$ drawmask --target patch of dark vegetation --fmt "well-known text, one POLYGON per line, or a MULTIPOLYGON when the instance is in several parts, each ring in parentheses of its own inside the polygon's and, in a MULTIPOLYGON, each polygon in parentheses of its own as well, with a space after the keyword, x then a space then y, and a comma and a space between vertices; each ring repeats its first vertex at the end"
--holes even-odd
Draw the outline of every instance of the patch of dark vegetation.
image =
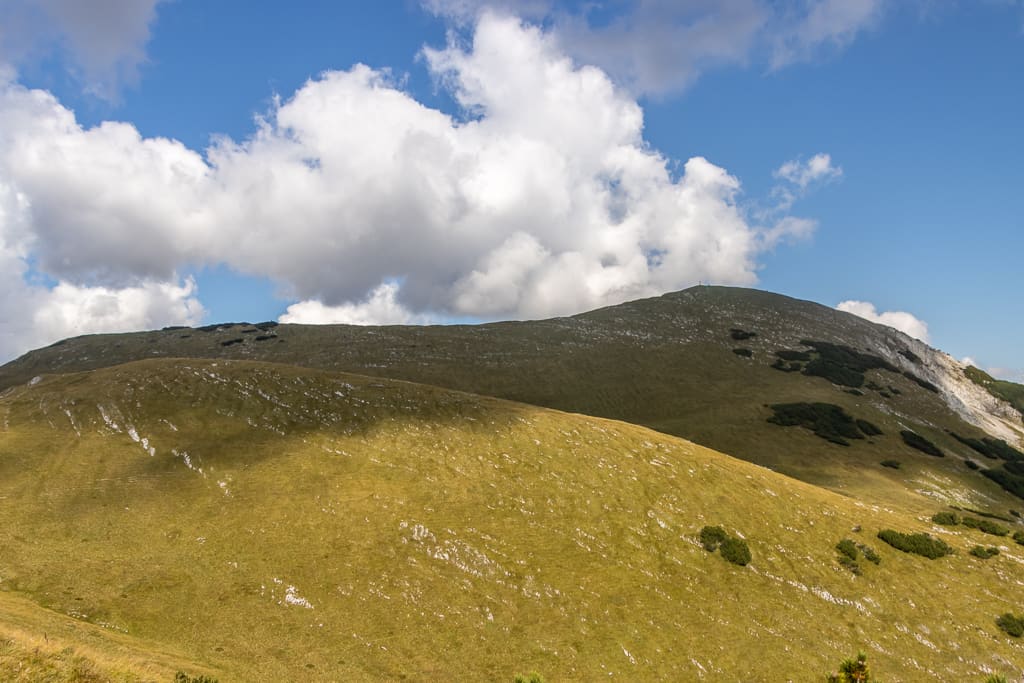
POLYGON ((722 527, 714 526, 706 526, 701 529, 700 540, 703 547, 709 552, 719 551, 723 558, 732 563, 741 566, 745 566, 751 561, 752 557, 748 544, 744 540, 730 536, 722 527))
POLYGON ((863 573, 858 562, 859 552, 856 543, 849 539, 843 539, 834 547, 839 554, 837 560, 841 566, 850 570, 853 574, 858 576, 863 573))
POLYGON ((964 462, 965 466, 972 470, 977 470, 981 467, 974 461, 969 459, 965 459, 964 462))
POLYGON ((1012 461, 1003 463, 1003 468, 1009 472, 1016 475, 1024 475, 1024 462, 1020 461, 1012 461))
POLYGON ((872 677, 871 673, 866 661, 866 655, 862 652, 857 655, 856 660, 852 659, 846 659, 841 663, 837 672, 829 674, 826 679, 828 683, 872 683, 877 680, 872 677))
POLYGON ((802 370, 802 365, 798 362, 787 362, 777 358, 770 367, 774 369, 789 373, 794 372, 798 372, 802 370))
POLYGON ((272 339, 276 337, 276 335, 256 335, 258 336, 254 337, 254 341, 261 342, 259 341, 264 341, 272 339))
POLYGON ((984 560, 987 560, 999 554, 999 549, 993 546, 985 547, 980 545, 976 545, 968 552, 973 556, 977 557, 984 560))
POLYGON ((189 329, 189 327, 184 325, 172 325, 170 326, 166 326, 162 328, 161 327, 162 331, 172 331, 176 330, 189 329))
POLYGON ((1013 534, 1012 538, 1015 542, 1021 545, 1024 545, 1024 531, 1018 531, 1013 534))
POLYGON ((948 526, 956 526, 960 524, 961 520, 959 516, 956 513, 947 511, 943 511, 932 516, 931 521, 937 524, 948 526))
POLYGON ((939 388, 932 383, 919 377, 908 371, 901 373, 907 378, 925 389, 934 393, 939 393, 939 388))
POLYGON ((173 683, 218 683, 218 680, 204 675, 195 676, 191 676, 182 671, 178 671, 173 679, 173 683))
POLYGON ((1019 519, 1021 516, 1020 512, 1016 510, 1013 509, 1009 510, 1010 515, 1019 519))
POLYGON ((811 340, 800 340, 802 345, 813 348, 817 356, 807 363, 803 371, 805 375, 822 377, 838 385, 855 388, 861 387, 865 381, 865 372, 874 369, 882 369, 894 372, 899 372, 897 368, 880 357, 863 353, 846 346, 811 340))
POLYGON ((915 554, 931 559, 935 559, 953 554, 954 550, 942 540, 923 533, 906 534, 890 529, 886 529, 878 532, 878 538, 893 547, 906 553, 915 554))
POLYGON ((880 564, 882 558, 871 547, 864 544, 858 544, 857 547, 863 554, 864 558, 876 565, 880 564))
POLYGON ((874 391, 879 392, 885 390, 882 386, 873 381, 869 381, 864 384, 865 388, 874 391))
POLYGON ((47 347, 45 348, 52 348, 59 347, 65 344, 68 341, 65 339, 63 339, 56 342, 55 342, 47 347))
POLYGON ((513 678, 513 683, 545 683, 543 678, 538 672, 532 672, 528 674, 518 674, 513 678))
POLYGON ((704 526, 700 532, 700 541, 705 550, 712 552, 716 551, 721 543, 728 538, 728 534, 722 527, 716 526, 704 526))
POLYGON ((252 328, 244 329, 239 332, 243 334, 255 333, 261 331, 257 328, 253 327, 252 328))
POLYGON ((770 405, 775 414, 767 421, 781 426, 799 426, 809 429, 816 435, 838 445, 849 446, 847 439, 864 439, 856 420, 841 407, 833 404, 821 403, 789 403, 770 405))
POLYGON ((1024 460, 1024 454, 1002 439, 985 436, 981 438, 975 438, 968 436, 962 436, 954 432, 949 432, 950 436, 984 456, 992 460, 1005 460, 1009 462, 1020 460, 1024 460))
POLYGON ((730 335, 733 340, 738 341, 744 341, 753 338, 757 336, 757 332, 746 331, 736 328, 732 328, 730 331, 730 335))
POLYGON ((889 385, 888 389, 891 394, 895 396, 899 396, 903 393, 898 389, 894 387, 890 386, 889 385))
POLYGON ((915 432, 908 430, 902 430, 900 433, 903 440, 907 445, 912 447, 929 455, 937 457, 944 457, 944 453, 930 441, 915 432))
POLYGON ((981 474, 998 484, 1006 491, 1019 498, 1024 499, 1024 477, 1010 473, 1003 469, 998 469, 992 468, 983 470, 982 469, 981 474))
POLYGON ((921 364, 921 358, 908 349, 901 349, 897 352, 905 358, 915 364, 921 364))
POLYGON ((1010 523, 1014 523, 1014 520, 1009 517, 995 513, 993 513, 975 509, 956 506, 951 506, 953 509, 974 514, 985 518, 998 520, 1010 523))
POLYGON ((751 358, 753 355, 753 350, 746 348, 735 348, 731 350, 736 355, 747 358, 751 358))
POLYGON ((855 421, 858 428, 867 436, 874 436, 883 435, 882 430, 872 423, 866 420, 857 418, 855 421))
POLYGON ((231 346, 236 344, 240 344, 244 342, 244 338, 235 338, 220 342, 221 346, 226 347, 231 346))
POLYGON ((973 518, 974 517, 964 517, 961 522, 962 525, 972 529, 975 529, 987 534, 1003 537, 1009 535, 1009 529, 989 520, 973 518))
POLYGON ((786 361, 798 361, 805 362, 810 361, 812 357, 810 353, 806 351, 786 350, 778 350, 773 354, 779 358, 786 361))
POLYGON ((1017 638, 1024 636, 1024 616, 1017 616, 1011 613, 1005 613, 997 618, 996 623, 999 628, 1012 637, 1017 638))
POLYGON ((888 459, 880 462, 880 464, 884 467, 895 469, 901 469, 901 462, 897 460, 888 459))
POLYGON ((844 392, 855 396, 864 396, 864 394, 861 390, 857 389, 848 388, 843 390, 844 392))

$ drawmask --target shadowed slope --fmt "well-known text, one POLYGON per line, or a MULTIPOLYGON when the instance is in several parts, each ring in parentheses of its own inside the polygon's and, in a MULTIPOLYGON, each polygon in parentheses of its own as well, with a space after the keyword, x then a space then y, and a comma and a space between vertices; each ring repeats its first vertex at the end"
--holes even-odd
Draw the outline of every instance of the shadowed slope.
POLYGON ((983 537, 978 529, 945 529, 904 510, 873 507, 641 427, 399 382, 247 362, 157 360, 47 379, 8 392, 0 401, 0 586, 83 621, 189 652, 228 680, 500 679, 535 668, 552 680, 594 680, 611 674, 642 679, 810 679, 858 649, 867 650, 876 671, 893 680, 978 678, 989 668, 1019 676, 1024 650, 995 627, 995 616, 1016 609, 1024 576, 1024 547, 1004 543, 999 556, 983 563, 966 552, 983 537), (934 562, 897 552, 874 537, 883 528, 940 534, 958 553, 934 562), (697 539, 704 525, 717 525, 748 542, 754 560, 741 569, 704 550, 697 539), (857 576, 837 564, 834 545, 845 536, 874 547, 883 560, 857 576))

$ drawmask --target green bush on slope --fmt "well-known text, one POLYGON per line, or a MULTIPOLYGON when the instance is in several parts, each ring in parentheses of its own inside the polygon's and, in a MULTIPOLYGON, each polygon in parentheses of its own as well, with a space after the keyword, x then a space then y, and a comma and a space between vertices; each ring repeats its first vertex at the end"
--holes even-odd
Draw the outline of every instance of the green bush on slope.
POLYGON ((878 538, 895 548, 904 552, 923 556, 929 559, 934 559, 953 554, 953 549, 941 540, 924 533, 906 534, 890 529, 885 529, 877 533, 878 538))

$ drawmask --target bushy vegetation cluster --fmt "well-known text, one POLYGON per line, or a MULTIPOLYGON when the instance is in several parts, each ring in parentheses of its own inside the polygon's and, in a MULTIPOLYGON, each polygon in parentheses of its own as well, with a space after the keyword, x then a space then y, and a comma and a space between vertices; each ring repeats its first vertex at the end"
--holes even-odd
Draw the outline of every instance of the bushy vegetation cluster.
POLYGON ((890 529, 885 529, 877 533, 878 538, 893 547, 904 552, 923 556, 929 559, 935 559, 953 554, 953 549, 942 540, 923 533, 906 534, 890 529))
POLYGON ((948 511, 942 511, 932 516, 931 521, 937 524, 948 526, 956 526, 960 524, 961 520, 960 518, 956 513, 948 511))
POLYGON ((786 350, 777 350, 774 355, 781 360, 790 361, 805 362, 810 361, 812 357, 810 353, 806 351, 786 350))
POLYGON ((981 470, 981 474, 998 484, 1006 491, 1024 500, 1024 476, 1014 474, 1004 469, 989 468, 981 470))
POLYGON ((932 383, 919 377, 908 371, 904 371, 902 374, 907 378, 923 388, 934 393, 939 393, 938 387, 932 383))
POLYGON ((747 348, 735 348, 731 350, 736 355, 747 358, 752 358, 753 354, 752 350, 747 348))
POLYGON ((730 335, 733 340, 738 341, 744 341, 753 338, 757 336, 756 332, 749 331, 745 331, 741 329, 737 328, 732 328, 730 331, 730 335))
POLYGON ((985 547, 980 545, 976 545, 969 551, 971 555, 981 559, 986 560, 999 554, 999 548, 992 546, 985 547))
POLYGON ((1013 447, 1003 440, 990 437, 984 437, 980 439, 962 436, 954 432, 949 432, 952 437, 971 448, 980 454, 991 459, 999 459, 1007 461, 1024 461, 1024 453, 1013 447))
POLYGON ((817 356, 809 361, 803 370, 805 375, 822 377, 837 385, 858 388, 864 384, 866 372, 873 369, 882 369, 897 373, 900 372, 897 368, 880 357, 859 352, 851 347, 812 340, 802 340, 800 344, 813 348, 817 356))
POLYGON ((513 683, 545 683, 543 678, 538 672, 532 672, 528 674, 519 674, 514 677, 513 683))
POLYGON ((989 520, 979 519, 965 516, 961 522, 963 526, 981 531, 987 534, 1003 537, 1009 535, 1009 529, 989 520))
POLYGON ((768 422, 782 426, 799 426, 809 429, 816 435, 838 445, 850 446, 848 439, 863 439, 865 433, 869 435, 881 434, 881 430, 865 420, 858 420, 850 415, 840 406, 826 403, 788 403, 771 405, 774 415, 768 418, 768 422))
POLYGON ((1011 613, 1005 613, 996 619, 996 623, 1003 631, 1012 637, 1017 638, 1024 636, 1024 616, 1018 616, 1011 613))
POLYGON ((195 676, 191 676, 182 671, 178 671, 174 678, 174 683, 218 683, 217 679, 214 679, 204 675, 195 676))
POLYGON ((1021 545, 1024 545, 1024 531, 1018 531, 1013 534, 1012 538, 1015 542, 1021 545))
POLYGON ((840 665, 838 672, 830 674, 828 678, 829 683, 871 683, 873 679, 866 661, 866 655, 862 652, 857 655, 856 659, 848 659, 843 661, 840 665))
POLYGON ((883 467, 894 469, 901 469, 901 462, 896 460, 891 459, 887 459, 880 462, 883 467))
POLYGON ((964 462, 965 466, 972 470, 977 471, 980 467, 977 463, 970 459, 966 459, 962 462, 964 462))
POLYGON ((721 526, 704 526, 700 532, 700 541, 705 550, 709 552, 719 551, 723 558, 732 563, 741 566, 745 566, 751 561, 752 557, 748 544, 744 540, 730 536, 721 526))
POLYGON ((839 554, 837 559, 840 564, 858 576, 862 574, 862 570, 858 561, 861 555, 867 560, 877 565, 882 560, 873 549, 863 544, 858 544, 850 539, 843 539, 834 547, 839 554))
POLYGON ((900 434, 906 444, 929 455, 937 457, 944 457, 944 453, 930 441, 915 432, 908 430, 902 430, 900 434))

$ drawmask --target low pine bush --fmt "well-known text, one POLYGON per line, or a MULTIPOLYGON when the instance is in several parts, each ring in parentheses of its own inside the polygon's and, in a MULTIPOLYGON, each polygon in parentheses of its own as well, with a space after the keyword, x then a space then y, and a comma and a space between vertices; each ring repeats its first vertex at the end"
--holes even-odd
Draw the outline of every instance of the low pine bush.
POLYGON ((828 678, 829 683, 870 683, 874 680, 871 675, 869 668, 866 662, 866 655, 863 653, 859 653, 856 659, 847 659, 842 662, 837 673, 830 674, 828 678))
POLYGON ((947 526, 957 526, 961 521, 958 515, 954 512, 944 511, 934 514, 931 519, 934 523, 947 526))
POLYGON ((900 461, 889 459, 882 461, 879 463, 884 467, 895 469, 900 469, 901 465, 900 461))
POLYGON ((909 430, 904 430, 899 433, 906 444, 929 455, 937 457, 944 457, 944 453, 936 446, 925 438, 914 432, 909 430))
POLYGON ((880 556, 870 547, 863 544, 858 544, 858 548, 863 554, 866 559, 876 565, 880 564, 881 560, 880 556))
POLYGON ((953 554, 953 549, 941 540, 924 533, 906 534, 890 529, 886 529, 878 532, 878 538, 895 548, 904 552, 923 556, 929 559, 934 559, 953 554))
POLYGON ((970 549, 970 555, 986 560, 999 554, 999 549, 993 546, 985 547, 978 545, 970 549))
POLYGON ((1024 636, 1024 616, 1017 616, 1011 613, 1005 613, 996 619, 996 623, 1003 631, 1012 637, 1017 638, 1024 636))
POLYGON ((728 535, 722 527, 716 526, 704 526, 700 532, 700 541, 706 551, 713 552, 718 549, 719 545, 728 538, 728 535))
POLYGON ((843 539, 835 547, 840 554, 847 557, 851 560, 856 560, 858 557, 858 552, 855 542, 849 539, 843 539))
POLYGON ((723 558, 732 563, 741 566, 747 565, 751 561, 752 556, 747 543, 739 538, 728 537, 721 543, 720 552, 723 558))
POLYGON ((1019 544, 1024 546, 1024 531, 1018 531, 1013 534, 1013 540, 1019 544))
POLYGON ((979 519, 968 517, 963 517, 962 524, 966 527, 979 530, 987 534, 1003 537, 1009 535, 1009 529, 989 520, 979 519))
POLYGON ((174 683, 218 683, 217 680, 204 675, 196 676, 191 676, 179 670, 174 677, 174 683))
POLYGON ((543 678, 538 672, 532 672, 528 674, 519 674, 514 677, 514 683, 545 683, 543 678))
POLYGON ((736 355, 747 358, 752 358, 753 354, 752 350, 747 348, 735 348, 731 350, 736 355))

